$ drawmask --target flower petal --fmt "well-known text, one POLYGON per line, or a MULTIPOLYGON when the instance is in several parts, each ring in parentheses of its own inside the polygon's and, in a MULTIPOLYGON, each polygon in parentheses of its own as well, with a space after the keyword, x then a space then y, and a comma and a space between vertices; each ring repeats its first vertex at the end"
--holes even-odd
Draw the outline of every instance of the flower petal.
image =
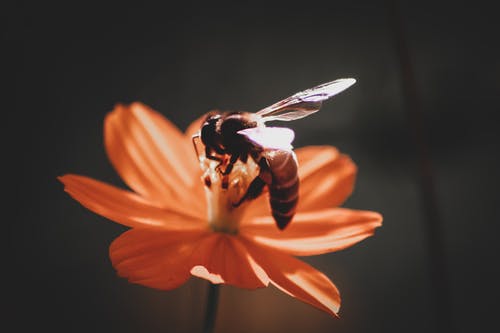
POLYGON ((179 211, 177 206, 173 205, 165 208, 160 208, 153 206, 145 199, 135 193, 123 190, 96 180, 84 176, 68 174, 58 178, 65 186, 65 191, 69 193, 74 199, 90 210, 98 214, 123 225, 131 227, 159 227, 171 230, 198 229, 204 228, 203 216, 192 215, 188 212, 179 211))
POLYGON ((266 186, 261 194, 261 195, 249 203, 249 204, 245 211, 245 214, 240 224, 242 226, 253 223, 256 217, 271 216, 271 209, 269 201, 269 192, 266 186))
POLYGON ((300 189, 299 203, 296 211, 308 211, 325 208, 340 206, 347 198, 352 193, 354 185, 356 172, 356 166, 348 156, 339 153, 338 150, 330 146, 311 146, 302 148, 296 150, 299 166, 300 189))
POLYGON ((176 288, 183 284, 190 276, 190 270, 192 266, 190 259, 199 242, 207 232, 193 231, 161 231, 149 229, 133 229, 126 232, 112 242, 109 251, 111 260, 119 276, 126 278, 132 283, 136 283, 149 287, 164 290, 168 290, 176 288))
POLYGON ((276 226, 272 217, 255 218, 252 223, 241 226, 240 232, 242 236, 262 245, 280 250, 289 254, 301 256, 316 255, 340 250, 350 246, 372 235, 375 228, 381 226, 382 216, 375 212, 355 210, 340 208, 331 208, 313 212, 296 214, 293 221, 284 231, 280 231, 276 226))
POLYGON ((166 202, 175 201, 181 203, 190 203, 192 208, 201 210, 201 207, 196 200, 191 199, 189 189, 193 187, 193 183, 199 183, 199 167, 189 155, 193 149, 188 144, 183 134, 176 127, 160 114, 140 103, 134 103, 129 106, 117 105, 114 110, 105 117, 105 146, 111 162, 117 171, 130 188, 147 198, 157 205, 163 206, 166 202))
POLYGON ((340 307, 340 294, 336 287, 324 274, 305 263, 288 255, 272 250, 266 250, 249 241, 243 241, 246 247, 255 260, 265 271, 269 277, 271 283, 281 290, 288 294, 320 309, 336 317, 340 307))
POLYGON ((257 265, 246 249, 237 237, 221 233, 213 233, 199 245, 196 251, 196 256, 192 260, 198 264, 190 271, 195 276, 206 279, 214 283, 223 283, 246 289, 253 289, 267 286, 269 281, 266 274, 259 265, 257 265))
POLYGON ((191 275, 206 279, 213 283, 224 283, 243 288, 252 289, 267 286, 268 282, 267 276, 261 267, 257 265, 246 249, 236 237, 220 233, 193 231, 161 231, 150 229, 133 229, 128 231, 115 240, 110 247, 110 255, 113 265, 120 276, 128 278, 130 282, 136 283, 159 289, 172 289, 183 283, 191 275))
POLYGON ((199 117, 190 124, 187 128, 185 132, 185 135, 191 142, 193 135, 197 134, 201 128, 206 119, 208 114, 205 114, 199 117))

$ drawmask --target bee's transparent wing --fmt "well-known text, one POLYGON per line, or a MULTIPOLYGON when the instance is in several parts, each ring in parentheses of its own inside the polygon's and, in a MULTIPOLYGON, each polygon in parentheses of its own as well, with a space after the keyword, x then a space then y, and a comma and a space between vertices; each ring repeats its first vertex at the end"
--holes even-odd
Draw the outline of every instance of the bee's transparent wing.
POLYGON ((316 112, 321 108, 322 102, 326 100, 348 88, 356 82, 356 80, 352 78, 348 78, 344 79, 340 79, 319 85, 309 89, 297 93, 255 113, 260 116, 265 121, 277 120, 284 121, 289 121, 299 119, 310 115, 316 112))
POLYGON ((255 127, 238 131, 237 133, 243 135, 255 144, 264 148, 271 149, 292 150, 292 146, 291 144, 294 138, 295 133, 291 129, 283 127, 255 127))

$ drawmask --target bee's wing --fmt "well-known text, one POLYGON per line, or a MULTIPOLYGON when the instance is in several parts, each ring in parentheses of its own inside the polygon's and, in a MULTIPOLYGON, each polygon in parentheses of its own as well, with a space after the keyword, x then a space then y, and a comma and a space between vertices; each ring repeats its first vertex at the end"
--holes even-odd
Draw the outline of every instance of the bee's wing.
POLYGON ((307 116, 319 111, 323 101, 324 101, 348 88, 356 82, 356 80, 352 78, 348 78, 344 79, 340 79, 319 85, 309 89, 297 93, 255 113, 260 116, 265 121, 277 120, 288 121, 299 119, 307 116))
POLYGON ((255 127, 238 131, 237 133, 245 136, 251 141, 261 147, 271 149, 275 149, 290 150, 293 148, 291 144, 294 138, 294 133, 291 129, 283 127, 255 127))

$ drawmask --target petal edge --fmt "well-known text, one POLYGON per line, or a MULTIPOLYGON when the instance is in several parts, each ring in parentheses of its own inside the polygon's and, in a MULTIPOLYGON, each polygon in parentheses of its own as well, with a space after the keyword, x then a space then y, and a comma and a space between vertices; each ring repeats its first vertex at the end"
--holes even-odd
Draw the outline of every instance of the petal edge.
POLYGON ((65 191, 72 197, 85 207, 93 212, 111 220, 129 227, 157 227, 174 230, 198 229, 202 229, 204 224, 200 217, 171 209, 162 209, 150 204, 149 201, 132 192, 121 189, 85 176, 72 174, 68 174, 57 178, 65 185, 65 191))
POLYGON ((283 231, 278 230, 271 217, 254 218, 252 222, 241 227, 240 232, 242 236, 263 246, 270 247, 294 256, 304 256, 317 255, 341 250, 353 245, 374 234, 374 229, 382 225, 382 217, 379 213, 368 211, 353 210, 344 208, 333 208, 312 212, 298 213, 287 228, 283 231))
POLYGON ((340 308, 341 301, 339 292, 335 285, 322 273, 309 265, 295 258, 277 251, 270 250, 266 250, 255 245, 251 242, 245 240, 245 245, 258 264, 265 270, 269 277, 271 283, 284 292, 329 314, 336 317, 340 308))

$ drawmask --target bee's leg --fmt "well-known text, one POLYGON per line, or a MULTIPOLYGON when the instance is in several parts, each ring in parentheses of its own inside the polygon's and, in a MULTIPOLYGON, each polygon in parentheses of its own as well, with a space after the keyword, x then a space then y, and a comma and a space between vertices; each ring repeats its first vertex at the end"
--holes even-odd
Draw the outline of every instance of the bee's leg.
POLYGON ((222 187, 223 189, 227 189, 229 184, 229 175, 231 172, 235 164, 239 157, 239 154, 232 154, 224 172, 222 172, 222 187))
POLYGON ((225 159, 216 155, 212 154, 213 150, 207 146, 206 148, 205 146, 205 154, 206 158, 210 160, 216 161, 219 163, 215 166, 215 170, 220 173, 220 170, 221 166, 225 159))
POLYGON ((218 168, 222 162, 223 160, 223 159, 219 157, 212 154, 212 148, 211 150, 208 146, 206 147, 205 148, 205 154, 206 158, 210 159, 211 160, 218 161, 219 163, 220 164, 216 167, 218 168))
POLYGON ((228 190, 229 184, 229 179, 228 175, 224 175, 222 176, 221 185, 222 189, 226 190, 227 188, 228 190))
POLYGON ((226 167, 225 171, 223 173, 224 177, 226 175, 229 175, 232 170, 234 165, 238 159, 239 158, 239 154, 232 154, 228 164, 226 167))
MULTIPOLYGON (((220 173, 221 173, 220 168, 225 159, 218 156, 212 155, 212 151, 209 147, 205 147, 205 154, 207 159, 213 160, 218 162, 217 167, 216 165, 215 170, 220 173)), ((227 175, 224 174, 230 166, 232 170, 232 165, 229 165, 226 167, 226 171, 222 174, 221 186, 223 189, 227 189, 229 184, 229 180, 227 175)))
POLYGON ((272 175, 270 171, 269 163, 265 158, 261 158, 258 163, 260 167, 259 175, 251 182, 246 192, 238 202, 233 203, 233 207, 237 207, 242 204, 246 200, 252 200, 256 198, 261 194, 263 190, 266 185, 270 185, 272 181, 272 175))
POLYGON ((237 207, 241 205, 244 201, 248 200, 252 200, 258 197, 262 192, 266 184, 260 177, 256 177, 250 184, 248 188, 246 193, 242 196, 242 198, 235 203, 231 205, 236 208, 237 207))

